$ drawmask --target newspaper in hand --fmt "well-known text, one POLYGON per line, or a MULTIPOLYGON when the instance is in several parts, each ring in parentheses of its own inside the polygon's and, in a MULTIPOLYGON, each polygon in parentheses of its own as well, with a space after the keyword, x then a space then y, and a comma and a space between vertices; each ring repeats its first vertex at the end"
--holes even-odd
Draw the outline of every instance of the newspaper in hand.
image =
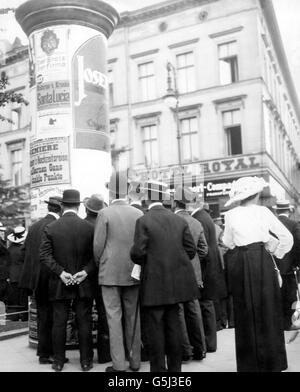
POLYGON ((131 277, 135 279, 136 280, 140 280, 141 266, 137 264, 134 264, 133 271, 132 269, 131 277))

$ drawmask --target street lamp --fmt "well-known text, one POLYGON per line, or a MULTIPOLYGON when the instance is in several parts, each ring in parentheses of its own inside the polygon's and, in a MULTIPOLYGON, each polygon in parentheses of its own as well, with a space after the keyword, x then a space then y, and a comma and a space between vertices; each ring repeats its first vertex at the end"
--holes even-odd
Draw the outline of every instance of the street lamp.
POLYGON ((181 168, 181 137, 179 117, 179 94, 177 86, 177 76, 175 67, 169 62, 167 62, 167 69, 168 73, 167 80, 167 93, 163 98, 166 105, 173 110, 174 110, 176 122, 177 132, 177 137, 178 157, 178 163, 181 168), (173 75, 174 86, 174 90, 172 87, 172 82, 171 71, 173 75))

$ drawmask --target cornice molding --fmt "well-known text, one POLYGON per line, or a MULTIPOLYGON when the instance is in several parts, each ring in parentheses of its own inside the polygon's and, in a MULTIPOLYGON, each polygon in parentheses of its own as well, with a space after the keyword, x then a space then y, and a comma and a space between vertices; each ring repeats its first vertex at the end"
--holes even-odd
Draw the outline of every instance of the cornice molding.
POLYGON ((138 53, 131 55, 130 56, 131 59, 135 59, 141 57, 150 55, 155 54, 159 52, 159 49, 154 49, 150 50, 138 53))
POLYGON ((214 106, 217 106, 231 102, 238 101, 244 101, 247 96, 248 95, 245 94, 241 95, 229 97, 224 98, 215 100, 212 102, 216 105, 214 106))
POLYGON ((158 117, 160 116, 162 112, 160 110, 159 112, 155 112, 147 113, 139 115, 133 116, 134 120, 137 121, 145 119, 158 117))
POLYGON ((198 42, 199 40, 199 38, 194 38, 196 39, 186 40, 188 41, 183 41, 178 43, 172 44, 168 46, 169 49, 173 49, 184 46, 194 44, 198 42))
POLYGON ((121 28, 127 26, 138 24, 149 20, 159 18, 178 12, 198 6, 202 6, 211 3, 219 1, 220 0, 170 0, 161 3, 146 7, 142 9, 131 12, 125 12, 120 14, 121 18, 117 28, 121 28))
POLYGON ((233 28, 219 32, 211 34, 209 34, 209 37, 213 39, 216 38, 226 35, 227 35, 239 32, 245 27, 241 26, 238 26, 240 27, 233 28))

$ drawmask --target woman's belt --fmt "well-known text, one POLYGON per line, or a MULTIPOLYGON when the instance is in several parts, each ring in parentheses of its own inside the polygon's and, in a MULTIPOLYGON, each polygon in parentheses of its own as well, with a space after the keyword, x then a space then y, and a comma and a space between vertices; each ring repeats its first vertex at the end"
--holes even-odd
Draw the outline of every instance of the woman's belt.
POLYGON ((261 249, 262 246, 263 248, 265 244, 262 242, 257 242, 249 244, 248 244, 244 246, 236 246, 237 249, 245 251, 250 250, 261 249))

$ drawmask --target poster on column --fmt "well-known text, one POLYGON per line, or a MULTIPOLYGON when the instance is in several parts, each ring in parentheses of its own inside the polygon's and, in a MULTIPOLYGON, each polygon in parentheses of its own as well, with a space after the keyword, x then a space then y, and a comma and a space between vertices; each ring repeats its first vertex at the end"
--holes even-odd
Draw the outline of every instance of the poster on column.
POLYGON ((62 184, 69 184, 70 180, 69 137, 57 137, 55 138, 51 138, 36 140, 30 143, 30 161, 31 183, 31 189, 62 184))
POLYGON ((41 30, 34 35, 34 51, 36 58, 35 76, 37 121, 36 127, 37 131, 37 136, 50 137, 54 133, 57 135, 68 135, 71 131, 71 120, 70 85, 68 46, 68 41, 69 29, 64 26, 59 26, 41 30))
POLYGON ((75 53, 72 59, 73 100, 72 104, 73 108, 74 134, 75 149, 90 149, 108 152, 110 147, 108 127, 108 105, 107 101, 108 87, 108 83, 106 75, 106 54, 105 38, 99 35, 90 39, 81 46, 75 53))

